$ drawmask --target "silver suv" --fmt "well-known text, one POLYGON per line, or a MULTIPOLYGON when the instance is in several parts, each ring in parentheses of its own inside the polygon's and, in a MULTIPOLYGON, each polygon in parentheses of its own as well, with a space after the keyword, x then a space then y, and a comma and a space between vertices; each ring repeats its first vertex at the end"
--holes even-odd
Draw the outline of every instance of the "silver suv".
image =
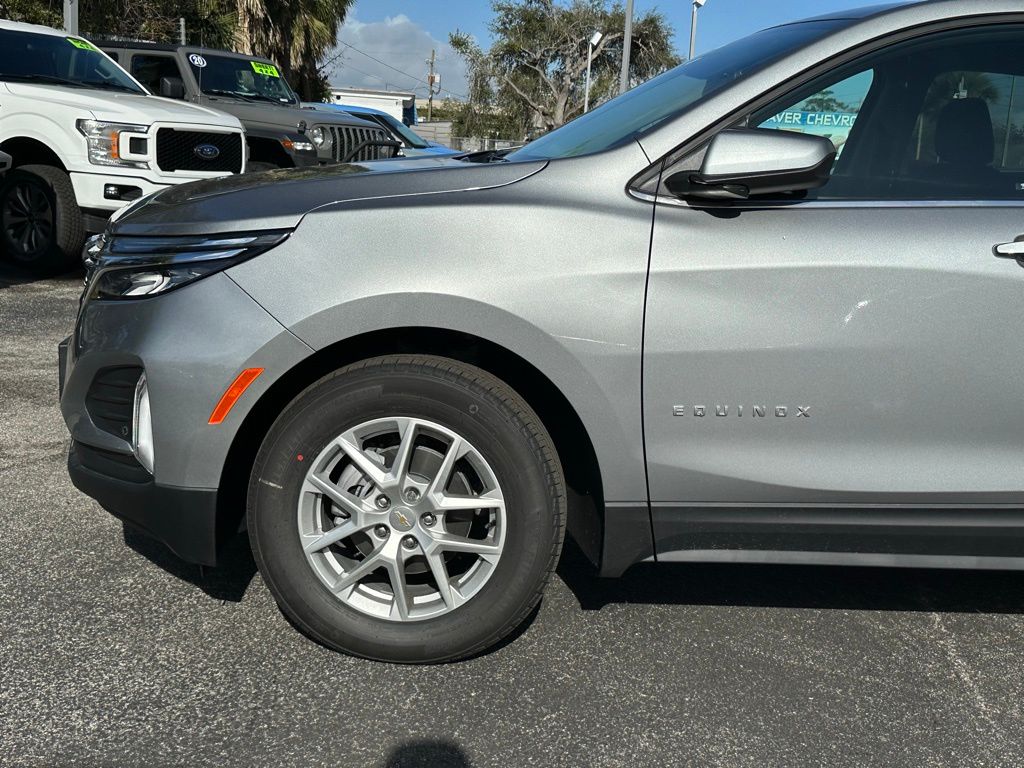
POLYGON ((169 189, 131 206, 89 250, 90 274, 74 334, 62 348, 62 409, 74 440, 68 464, 74 483, 119 517, 147 529, 188 561, 214 565, 219 547, 244 526, 267 586, 296 626, 330 647, 376 659, 419 663, 465 657, 493 645, 529 616, 555 566, 566 529, 604 576, 615 576, 637 561, 777 562, 990 568, 1024 568, 1024 375, 1024 337, 1014 324, 1024 291, 1024 19, 1019 0, 940 1, 865 10, 772 28, 691 61, 507 156, 384 162, 243 176, 169 189))

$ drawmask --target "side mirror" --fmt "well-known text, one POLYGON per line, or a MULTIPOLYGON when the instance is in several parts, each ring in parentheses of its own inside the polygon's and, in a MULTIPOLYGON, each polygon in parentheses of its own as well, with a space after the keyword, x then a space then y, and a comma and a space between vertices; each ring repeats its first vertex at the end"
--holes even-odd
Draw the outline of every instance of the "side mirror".
POLYGON ((183 80, 177 77, 161 77, 159 84, 159 95, 166 98, 178 99, 180 100, 185 98, 185 90, 183 80))
POLYGON ((11 168, 13 161, 11 156, 3 152, 0 152, 0 175, 11 168))
POLYGON ((672 194, 678 197, 725 201, 746 199, 753 196, 798 192, 823 187, 829 180, 837 151, 831 140, 819 136, 767 129, 726 129, 714 137, 706 151, 699 172, 682 171, 668 177, 664 184, 672 194))

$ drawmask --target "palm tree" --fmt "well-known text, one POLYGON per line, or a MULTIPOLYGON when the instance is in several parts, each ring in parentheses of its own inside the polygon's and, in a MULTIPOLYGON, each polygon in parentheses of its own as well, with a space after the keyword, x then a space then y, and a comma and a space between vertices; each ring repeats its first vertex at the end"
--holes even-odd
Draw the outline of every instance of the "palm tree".
POLYGON ((237 0, 237 22, 235 36, 235 50, 272 59, 283 69, 282 74, 305 100, 313 100, 320 97, 324 82, 318 66, 324 55, 337 44, 337 32, 354 0, 237 0))

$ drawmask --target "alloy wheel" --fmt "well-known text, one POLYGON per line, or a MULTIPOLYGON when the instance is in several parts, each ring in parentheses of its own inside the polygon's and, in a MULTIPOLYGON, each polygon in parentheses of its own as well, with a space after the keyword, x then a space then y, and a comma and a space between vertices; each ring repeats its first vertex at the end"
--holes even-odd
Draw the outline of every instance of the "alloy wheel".
POLYGON ((430 618, 453 611, 476 595, 491 577, 502 554, 507 526, 504 497, 495 475, 480 451, 467 440, 440 424, 422 419, 395 417, 364 422, 336 438, 309 464, 298 502, 298 533, 308 563, 322 583, 343 603, 370 616, 403 622, 430 618))
POLYGON ((15 251, 14 256, 24 258, 34 256, 47 250, 51 245, 54 235, 54 210, 48 195, 40 183, 25 179, 13 183, 7 189, 0 212, 0 223, 9 246, 15 251))

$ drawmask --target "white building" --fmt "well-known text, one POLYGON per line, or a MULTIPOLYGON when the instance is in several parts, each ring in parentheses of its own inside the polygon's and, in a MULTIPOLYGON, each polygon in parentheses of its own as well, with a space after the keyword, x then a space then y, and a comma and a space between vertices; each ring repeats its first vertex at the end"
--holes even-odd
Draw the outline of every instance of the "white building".
POLYGON ((338 87, 332 86, 330 90, 331 100, 334 104, 359 106, 381 110, 408 124, 414 122, 416 98, 415 93, 405 92, 338 87))

